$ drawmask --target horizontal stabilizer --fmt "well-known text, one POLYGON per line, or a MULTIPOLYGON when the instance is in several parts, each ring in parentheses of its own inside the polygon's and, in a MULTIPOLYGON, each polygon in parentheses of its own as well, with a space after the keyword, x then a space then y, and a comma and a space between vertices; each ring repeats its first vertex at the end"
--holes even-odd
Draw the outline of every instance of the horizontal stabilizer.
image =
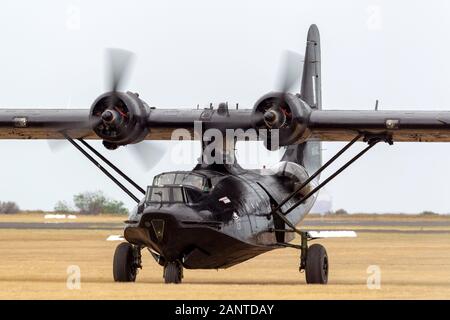
POLYGON ((308 231, 308 236, 315 239, 318 238, 336 238, 353 237, 357 237, 357 235, 355 231, 308 231))

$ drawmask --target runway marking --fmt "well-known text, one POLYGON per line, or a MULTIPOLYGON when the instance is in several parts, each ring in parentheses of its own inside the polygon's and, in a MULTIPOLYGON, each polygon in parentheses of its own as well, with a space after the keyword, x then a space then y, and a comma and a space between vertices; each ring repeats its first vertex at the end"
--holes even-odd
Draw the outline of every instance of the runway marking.
POLYGON ((125 240, 123 236, 121 235, 111 235, 107 237, 106 241, 121 241, 125 240))
POLYGON ((44 217, 44 219, 76 219, 77 217, 76 215, 70 214, 69 215, 63 214, 45 214, 44 217))
POLYGON ((45 214, 44 217, 44 219, 65 219, 66 217, 66 215, 64 214, 45 214))
POLYGON ((309 236, 313 238, 335 238, 352 237, 357 237, 357 235, 355 231, 308 231, 309 236))

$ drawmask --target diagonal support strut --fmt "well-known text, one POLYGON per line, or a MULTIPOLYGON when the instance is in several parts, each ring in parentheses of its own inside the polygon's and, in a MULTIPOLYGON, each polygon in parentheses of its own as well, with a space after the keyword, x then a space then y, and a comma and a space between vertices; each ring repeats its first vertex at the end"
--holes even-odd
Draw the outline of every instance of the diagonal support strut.
POLYGON ((292 230, 287 230, 284 232, 295 232, 303 237, 305 233, 295 227, 295 225, 285 216, 297 207, 303 203, 312 196, 358 159, 379 142, 382 141, 392 144, 392 140, 391 137, 382 135, 375 135, 373 136, 365 135, 363 140, 368 143, 368 146, 361 151, 342 166, 321 183, 291 206, 285 213, 281 213, 279 209, 302 190, 302 189, 340 156, 357 141, 364 135, 361 133, 357 133, 359 134, 353 139, 329 160, 303 183, 292 193, 282 201, 281 201, 279 205, 270 212, 269 215, 276 215, 288 225, 292 230))
POLYGON ((65 138, 77 149, 89 160, 98 168, 109 178, 118 186, 137 203, 141 202, 140 201, 135 195, 107 170, 85 150, 70 137, 67 134, 63 133, 65 138))
POLYGON ((78 142, 79 141, 92 152, 99 158, 107 164, 128 182, 144 195, 146 194, 145 190, 136 183, 129 177, 110 161, 94 148, 83 139, 78 139, 78 142))

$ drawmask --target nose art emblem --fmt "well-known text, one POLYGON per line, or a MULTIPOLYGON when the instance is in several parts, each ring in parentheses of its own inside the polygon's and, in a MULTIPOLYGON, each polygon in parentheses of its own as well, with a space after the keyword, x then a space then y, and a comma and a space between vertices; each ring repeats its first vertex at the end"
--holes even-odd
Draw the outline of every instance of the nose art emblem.
POLYGON ((160 219, 152 219, 151 222, 152 226, 158 241, 160 242, 163 238, 164 232, 164 220, 160 219))

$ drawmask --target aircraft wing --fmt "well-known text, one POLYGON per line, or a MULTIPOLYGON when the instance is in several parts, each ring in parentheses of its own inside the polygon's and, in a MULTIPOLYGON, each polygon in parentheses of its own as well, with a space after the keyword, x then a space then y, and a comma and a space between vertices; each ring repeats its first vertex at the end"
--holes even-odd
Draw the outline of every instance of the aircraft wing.
MULTIPOLYGON (((93 130, 90 120, 90 109, 0 109, 0 139, 65 139, 61 132, 65 131, 73 138, 100 139, 93 130)), ((193 131, 195 121, 201 121, 204 129, 213 128, 238 128, 247 129, 252 127, 251 117, 252 113, 252 109, 232 110, 228 110, 224 113, 215 110, 209 109, 151 109, 145 122, 150 131, 145 138, 147 140, 170 140, 174 129, 185 129, 193 131)))
POLYGON ((347 141, 351 140, 359 133, 380 134, 387 133, 391 135, 393 141, 432 142, 450 142, 450 111, 358 111, 316 110, 311 112, 307 126, 310 132, 310 139, 315 139, 323 141, 347 141))
POLYGON ((89 124, 89 109, 83 109, 0 109, 0 139, 64 139, 63 135, 59 132, 62 130, 69 130, 71 134, 74 138, 79 138, 84 137, 95 138, 96 136, 89 124))
MULTIPOLYGON (((325 141, 350 141, 359 133, 380 134, 389 133, 394 141, 435 142, 450 142, 450 111, 371 111, 313 110, 308 118, 303 120, 307 130, 300 140, 306 139, 325 141)), ((72 138, 101 139, 94 131, 90 122, 89 109, 0 109, 0 139, 64 139, 61 131, 67 132, 72 138)), ((170 140, 174 129, 186 129, 192 133, 195 122, 201 122, 204 129, 214 128, 225 129, 235 129, 239 128, 246 130, 252 127, 252 109, 228 110, 224 113, 214 109, 151 109, 145 121, 149 132, 146 136, 145 140, 170 140)))

